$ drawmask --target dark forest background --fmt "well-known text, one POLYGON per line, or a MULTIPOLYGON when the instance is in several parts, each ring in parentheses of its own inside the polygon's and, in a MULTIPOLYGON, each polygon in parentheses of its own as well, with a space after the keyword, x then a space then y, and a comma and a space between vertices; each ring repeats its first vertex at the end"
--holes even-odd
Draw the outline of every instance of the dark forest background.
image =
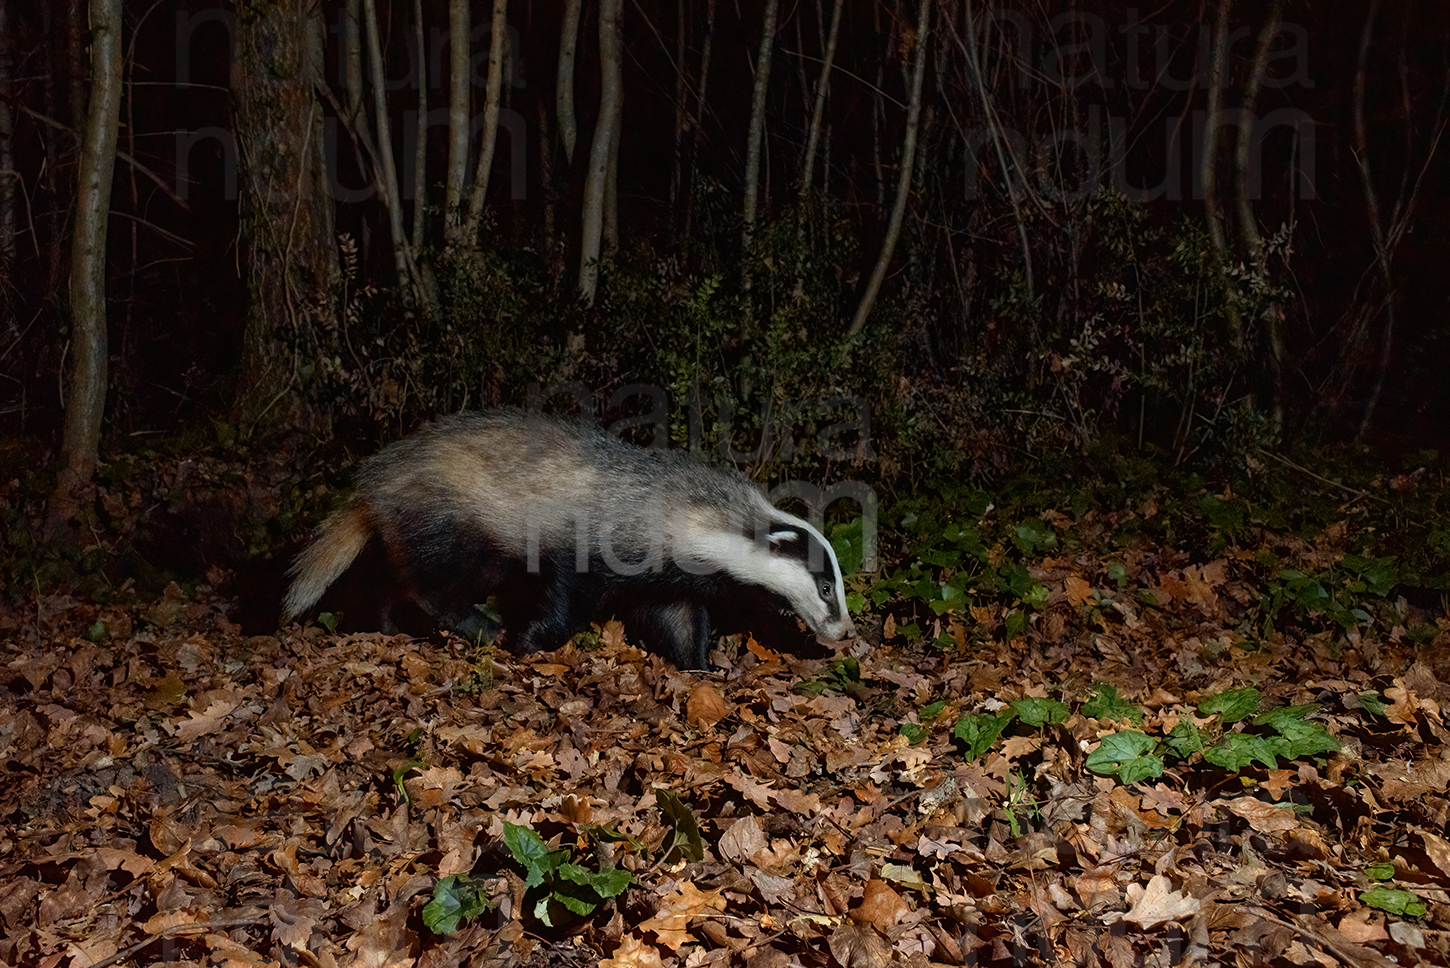
POLYGON ((643 382, 666 394, 675 443, 687 443, 691 401, 757 477, 829 476, 845 469, 803 444, 821 427, 870 409, 870 442, 844 463, 879 480, 987 479, 1035 459, 1124 447, 1179 466, 1253 462, 1265 448, 1363 443, 1391 455, 1448 443, 1450 332, 1442 266, 1450 207, 1443 137, 1450 80, 1450 20, 1442 3, 1074 5, 798 0, 585 0, 578 8, 572 123, 558 95, 570 2, 440 3, 403 0, 100 0, 0 1, 0 430, 12 474, 59 466, 73 379, 72 234, 90 198, 77 181, 93 69, 90 22, 112 2, 121 13, 118 140, 103 252, 107 375, 100 466, 164 440, 248 448, 253 460, 332 440, 358 455, 443 411, 528 400, 531 387, 570 381, 594 393, 605 416, 639 414, 649 398, 618 393, 643 382), (452 52, 460 15, 467 15, 467 100, 450 120, 452 52), (450 129, 469 125, 461 201, 450 207, 450 129), (470 223, 467 197, 495 126, 485 190, 470 223), (619 125, 609 134, 610 70, 618 70, 619 125))

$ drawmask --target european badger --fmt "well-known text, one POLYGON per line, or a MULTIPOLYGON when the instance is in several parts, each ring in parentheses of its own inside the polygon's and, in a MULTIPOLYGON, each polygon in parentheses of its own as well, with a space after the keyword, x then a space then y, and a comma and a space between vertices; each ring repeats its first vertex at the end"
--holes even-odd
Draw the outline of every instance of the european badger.
POLYGON ((805 521, 773 507, 743 474, 711 468, 681 453, 641 449, 591 427, 516 409, 456 414, 386 448, 362 464, 355 496, 325 520, 312 544, 298 557, 284 605, 284 621, 306 612, 376 536, 405 595, 441 625, 468 638, 499 636, 517 655, 557 646, 590 620, 619 616, 630 633, 681 668, 708 668, 712 612, 762 597, 802 618, 822 643, 853 637, 837 556, 818 530, 805 521), (475 606, 492 595, 503 620, 501 629, 475 606))

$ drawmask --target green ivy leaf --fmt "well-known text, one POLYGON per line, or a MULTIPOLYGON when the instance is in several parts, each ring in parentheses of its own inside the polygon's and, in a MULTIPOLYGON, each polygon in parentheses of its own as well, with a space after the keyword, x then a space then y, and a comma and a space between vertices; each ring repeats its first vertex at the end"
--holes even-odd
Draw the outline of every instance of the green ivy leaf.
POLYGON ((601 898, 609 898, 617 896, 627 889, 634 881, 633 873, 621 868, 613 868, 606 871, 599 872, 593 876, 592 885, 601 898))
POLYGON ((975 760, 985 753, 1005 728, 1010 719, 989 714, 969 714, 962 715, 953 728, 953 736, 967 745, 964 755, 967 762, 975 760))
POLYGON ((1014 710, 1024 724, 1038 728, 1049 723, 1060 723, 1066 720, 1071 711, 1069 707, 1059 701, 1043 697, 1025 697, 1009 703, 1009 707, 1014 710))
POLYGON ((1137 706, 1121 698, 1115 687, 1108 684, 1097 684, 1091 698, 1081 706, 1081 711, 1084 716, 1102 720, 1117 721, 1126 720, 1140 725, 1143 718, 1143 711, 1137 706))
POLYGON ((1277 757, 1287 754, 1287 742, 1279 737, 1265 737, 1251 734, 1235 733, 1224 738, 1219 744, 1205 751, 1204 757, 1206 761, 1235 773, 1240 772, 1251 763, 1257 761, 1269 769, 1278 769, 1277 757))
POLYGON ((504 840, 515 859, 526 871, 526 888, 537 887, 544 883, 546 875, 551 875, 563 861, 568 852, 551 852, 546 843, 530 828, 504 821, 504 840))
POLYGON ((1338 753, 1340 745, 1336 738, 1321 724, 1300 719, 1286 721, 1278 728, 1278 732, 1288 743, 1288 759, 1297 760, 1317 755, 1338 753))
POLYGON ((1357 697, 1362 707, 1376 717, 1386 718, 1389 706, 1376 692, 1362 692, 1357 697))
POLYGON ((1117 775, 1125 785, 1135 783, 1147 778, 1162 775, 1165 767, 1160 756, 1150 754, 1156 744, 1153 739, 1140 731, 1130 730, 1107 735, 1087 757, 1085 764, 1088 769, 1101 775, 1117 775))
POLYGON ((1264 725, 1277 730, 1281 730, 1284 724, 1297 721, 1305 721, 1307 717, 1321 708, 1319 703, 1307 703, 1293 706, 1279 707, 1265 711, 1254 717, 1253 722, 1257 725, 1264 725))
POLYGON ((441 935, 454 934, 463 920, 477 917, 491 908, 484 892, 484 881, 463 875, 451 875, 441 879, 435 886, 432 899, 423 909, 424 925, 435 934, 441 935))
POLYGON ((915 723, 902 723, 899 728, 899 733, 907 738, 910 743, 914 746, 918 745, 924 741, 929 737, 930 733, 929 729, 925 726, 915 723))
POLYGON ((1184 717, 1174 726, 1165 739, 1165 744, 1179 757, 1185 759, 1193 753, 1203 750, 1203 738, 1201 732, 1193 721, 1184 717))
POLYGON ((672 830, 671 843, 665 854, 665 862, 681 858, 691 861, 701 861, 704 856, 704 847, 697 820, 692 810, 673 791, 666 788, 658 787, 654 791, 657 806, 672 830))
POLYGON ((1227 691, 1205 699, 1198 704, 1198 711, 1204 715, 1218 715, 1225 724, 1238 722, 1255 713, 1262 698, 1259 690, 1250 687, 1227 691))
POLYGON ((924 723, 928 723, 936 719, 946 707, 946 700, 938 700, 921 708, 918 713, 918 720, 924 723))
POLYGON ((1427 907, 1416 895, 1408 891, 1377 886, 1360 893, 1359 898, 1366 905, 1398 916, 1409 917, 1423 917, 1427 912, 1427 907))

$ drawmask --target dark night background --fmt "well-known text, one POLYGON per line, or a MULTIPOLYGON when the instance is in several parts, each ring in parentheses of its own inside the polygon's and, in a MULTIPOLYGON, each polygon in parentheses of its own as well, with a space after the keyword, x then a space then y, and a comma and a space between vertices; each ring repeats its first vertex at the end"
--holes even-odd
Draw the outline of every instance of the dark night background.
MULTIPOLYGON (((864 331, 846 334, 883 240, 897 184, 918 11, 908 2, 846 3, 811 192, 800 193, 800 169, 832 5, 818 0, 780 5, 766 106, 756 232, 743 250, 741 192, 764 3, 626 3, 622 13, 623 112, 618 165, 618 250, 606 253, 599 298, 588 307, 577 300, 580 199, 600 91, 598 0, 583 4, 575 85, 580 145, 570 165, 560 145, 554 92, 562 3, 511 3, 500 134, 480 237, 460 246, 442 243, 446 124, 429 129, 420 269, 437 302, 424 306, 399 281, 370 157, 342 119, 341 2, 126 2, 120 152, 109 217, 106 285, 110 365, 101 461, 167 440, 250 445, 267 454, 337 440, 355 457, 442 411, 524 400, 530 384, 577 380, 602 396, 636 380, 664 387, 678 411, 691 384, 749 419, 736 430, 749 436, 785 402, 855 395, 870 404, 878 480, 913 483, 940 474, 984 480, 1044 456, 1126 446, 1172 464, 1228 465, 1261 447, 1366 445, 1387 458, 1447 444, 1450 338, 1441 260, 1446 240, 1447 15, 1443 4, 1283 4, 1255 95, 1255 43, 1272 7, 1175 3, 1154 9, 1108 3, 1049 9, 932 4, 916 162, 901 235, 864 331), (257 227, 273 215, 248 203, 258 145, 295 143, 300 131, 239 132, 239 79, 278 68, 286 52, 235 44, 238 36, 286 10, 317 22, 325 53, 314 97, 333 197, 304 200, 331 214, 337 277, 291 298, 295 319, 264 318, 259 338, 282 350, 281 403, 249 411, 242 345, 268 271, 257 227), (1200 169, 1216 16, 1229 30, 1221 105, 1261 120, 1248 169, 1261 188, 1245 197, 1265 250, 1256 262, 1246 244, 1233 157, 1238 127, 1224 126, 1215 164, 1224 246, 1211 245, 1200 169), (697 103, 705 46, 711 50, 706 98, 697 103), (998 147, 1017 152, 1004 173, 998 147)), ((68 358, 67 248, 76 202, 76 135, 87 93, 85 10, 81 3, 7 4, 4 32, 14 191, 0 300, 0 429, 16 468, 46 468, 59 446, 68 358)), ((385 0, 378 5, 392 142, 407 196, 416 98, 413 5, 385 0)), ((447 8, 423 4, 429 109, 448 104, 447 8)), ((473 114, 485 98, 489 7, 473 4, 473 114)), ((791 472, 819 476, 830 471, 806 457, 791 472)))

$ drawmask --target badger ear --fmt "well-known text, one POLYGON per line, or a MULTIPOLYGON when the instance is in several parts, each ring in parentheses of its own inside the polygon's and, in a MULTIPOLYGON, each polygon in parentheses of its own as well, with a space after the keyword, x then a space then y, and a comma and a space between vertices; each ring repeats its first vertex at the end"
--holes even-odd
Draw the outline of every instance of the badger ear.
POLYGON ((800 532, 792 529, 771 532, 768 537, 769 544, 773 550, 779 550, 783 545, 800 540, 800 532))

